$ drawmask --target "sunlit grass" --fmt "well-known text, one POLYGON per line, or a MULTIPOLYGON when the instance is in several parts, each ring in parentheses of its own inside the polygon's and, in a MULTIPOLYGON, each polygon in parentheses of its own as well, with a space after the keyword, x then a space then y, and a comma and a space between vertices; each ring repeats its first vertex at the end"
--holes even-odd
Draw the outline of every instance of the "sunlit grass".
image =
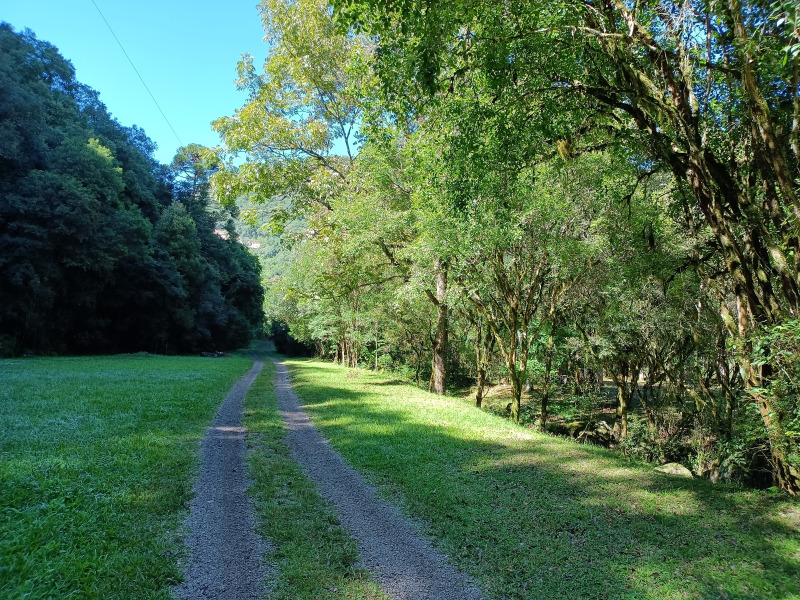
POLYGON ((223 397, 253 362, 241 357, 217 359, 133 355, 125 356, 10 360, 0 361, 0 599, 88 598, 119 599, 170 598, 170 587, 181 578, 182 526, 197 469, 197 445, 223 397))
POLYGON ((368 372, 354 373, 328 363, 291 360, 294 386, 315 423, 346 459, 419 521, 455 563, 479 579, 491 599, 585 598, 614 599, 731 598, 800 599, 800 521, 797 502, 775 494, 653 473, 651 466, 631 462, 604 449, 539 434, 479 410, 459 399, 438 397, 368 372))
POLYGON ((244 424, 247 429, 251 451, 250 470, 254 483, 251 493, 254 499, 261 533, 274 544, 274 552, 271 557, 274 567, 270 583, 270 600, 386 600, 385 596, 364 570, 355 567, 358 553, 354 542, 340 525, 330 506, 317 494, 315 486, 291 458, 286 441, 286 433, 278 411, 274 388, 275 366, 267 361, 262 372, 247 396, 244 424))

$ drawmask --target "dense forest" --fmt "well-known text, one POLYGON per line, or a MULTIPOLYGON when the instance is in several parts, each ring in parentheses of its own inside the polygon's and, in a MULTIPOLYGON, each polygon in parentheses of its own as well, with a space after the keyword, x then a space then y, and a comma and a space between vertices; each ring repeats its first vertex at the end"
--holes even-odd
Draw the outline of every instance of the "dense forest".
POLYGON ((137 351, 169 353, 227 349, 244 346, 261 327, 263 296, 258 262, 237 239, 231 215, 209 202, 208 181, 216 166, 200 157, 203 149, 192 145, 180 149, 171 167, 153 160, 154 145, 139 127, 124 127, 112 118, 95 91, 75 80, 74 69, 51 44, 37 40, 32 32, 15 33, 8 24, 0 24, 0 275, 0 355, 137 351))
POLYGON ((480 406, 490 385, 506 381, 510 419, 562 433, 568 416, 578 424, 568 432, 650 460, 683 462, 699 476, 800 490, 800 320, 800 200, 799 18, 795 3, 742 0, 673 2, 568 0, 436 1, 319 0, 266 0, 260 4, 269 52, 262 69, 244 55, 237 84, 249 92, 249 102, 233 115, 214 122, 225 143, 213 157, 224 166, 211 176, 212 193, 229 207, 248 199, 242 217, 281 236, 281 246, 268 246, 267 315, 324 356, 352 367, 394 370, 439 393, 471 386, 480 406))

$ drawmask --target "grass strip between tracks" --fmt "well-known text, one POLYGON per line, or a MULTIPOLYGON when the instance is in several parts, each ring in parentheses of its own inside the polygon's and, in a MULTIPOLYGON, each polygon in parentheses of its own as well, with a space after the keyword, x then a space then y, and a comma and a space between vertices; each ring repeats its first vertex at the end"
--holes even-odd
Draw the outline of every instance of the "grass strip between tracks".
POLYGON ((292 459, 286 441, 286 431, 279 413, 274 388, 275 365, 267 359, 261 374, 248 393, 243 424, 248 429, 250 472, 255 482, 250 492, 254 501, 261 534, 273 543, 270 600, 384 600, 388 599, 365 571, 356 566, 358 555, 356 544, 341 526, 330 505, 319 496, 314 485, 292 459))

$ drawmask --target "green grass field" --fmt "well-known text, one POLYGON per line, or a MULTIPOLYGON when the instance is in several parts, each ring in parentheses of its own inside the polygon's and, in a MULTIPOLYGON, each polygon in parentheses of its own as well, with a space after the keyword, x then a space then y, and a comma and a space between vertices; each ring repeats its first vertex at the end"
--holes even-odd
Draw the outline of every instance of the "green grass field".
POLYGON ((437 544, 461 567, 477 578, 492 599, 588 598, 597 599, 658 599, 698 598, 787 600, 800 598, 800 504, 781 495, 658 474, 649 466, 630 462, 606 450, 538 434, 481 411, 460 400, 435 396, 383 376, 349 370, 326 363, 297 360, 290 362, 295 389, 317 426, 352 465, 363 472, 386 496, 396 500, 437 539, 437 544))
POLYGON ((285 429, 279 414, 274 389, 275 366, 266 360, 264 369, 250 391, 246 402, 244 424, 247 429, 250 451, 250 472, 255 482, 250 493, 254 500, 261 534, 272 541, 276 551, 272 557, 275 563, 270 585, 272 600, 388 600, 368 574, 354 566, 358 555, 355 543, 340 525, 330 506, 317 493, 314 485, 291 458, 285 440, 285 429))
MULTIPOLYGON (((481 411, 462 400, 438 397, 382 376, 312 361, 291 361, 294 384, 316 424, 346 459, 417 520, 456 563, 478 579, 492 600, 554 598, 640 599, 704 598, 800 599, 800 504, 781 495, 665 476, 602 449, 537 434, 481 411)), ((247 357, 214 359, 138 355, 118 357, 0 360, 0 599, 57 598, 168 598, 181 573, 183 524, 197 467, 197 444, 224 395, 252 363, 247 357)), ((375 583, 355 566, 356 547, 289 455, 273 392, 274 367, 269 362, 247 397, 245 424, 250 430, 252 488, 261 530, 274 544, 273 598, 277 600, 384 600, 375 583)))
POLYGON ((4 600, 59 598, 147 599, 170 597, 170 587, 181 577, 182 526, 196 473, 198 443, 222 399, 253 362, 243 357, 217 359, 131 355, 127 356, 8 360, 0 360, 0 597, 4 600))

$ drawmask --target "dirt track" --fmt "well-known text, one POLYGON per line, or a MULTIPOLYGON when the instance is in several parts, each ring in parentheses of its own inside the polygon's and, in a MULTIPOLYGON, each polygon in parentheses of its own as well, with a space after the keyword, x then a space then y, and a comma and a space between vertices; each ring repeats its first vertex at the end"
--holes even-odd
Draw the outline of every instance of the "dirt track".
MULTIPOLYGON (((356 471, 351 469, 315 428, 291 389, 286 364, 273 359, 276 364, 275 388, 282 417, 286 423, 292 456, 316 483, 322 496, 333 503, 341 520, 358 544, 362 565, 371 571, 387 594, 395 600, 483 600, 480 591, 420 534, 419 529, 393 505, 378 498, 375 492, 356 471)), ((271 546, 255 534, 255 517, 246 493, 250 483, 246 475, 246 430, 240 425, 245 394, 263 367, 263 362, 256 360, 254 366, 234 387, 223 402, 201 445, 201 471, 187 524, 190 531, 186 541, 191 551, 183 585, 175 589, 183 600, 254 600, 268 597, 265 582, 268 572, 264 559, 271 546)))
POLYGON ((255 519, 251 505, 246 495, 250 482, 247 476, 245 429, 241 426, 242 408, 247 391, 262 369, 264 363, 256 361, 253 367, 233 388, 223 402, 212 425, 208 430, 201 444, 201 465, 200 476, 195 487, 196 494, 190 505, 190 515, 186 523, 190 531, 186 540, 190 553, 184 584, 176 589, 178 596, 186 600, 214 599, 219 600, 261 600, 267 595, 264 583, 268 572, 262 560, 269 546, 255 532, 255 519))
POLYGON ((280 361, 274 360, 277 369, 275 386, 280 410, 288 429, 288 441, 293 457, 304 469, 307 475, 315 481, 322 496, 334 504, 341 520, 358 544, 363 565, 371 571, 389 596, 396 600, 481 600, 482 596, 478 588, 470 583, 464 574, 459 572, 448 563, 445 557, 420 535, 418 528, 389 503, 378 499, 375 492, 356 471, 349 467, 312 424, 308 416, 300 407, 297 397, 291 389, 286 365, 280 361))

